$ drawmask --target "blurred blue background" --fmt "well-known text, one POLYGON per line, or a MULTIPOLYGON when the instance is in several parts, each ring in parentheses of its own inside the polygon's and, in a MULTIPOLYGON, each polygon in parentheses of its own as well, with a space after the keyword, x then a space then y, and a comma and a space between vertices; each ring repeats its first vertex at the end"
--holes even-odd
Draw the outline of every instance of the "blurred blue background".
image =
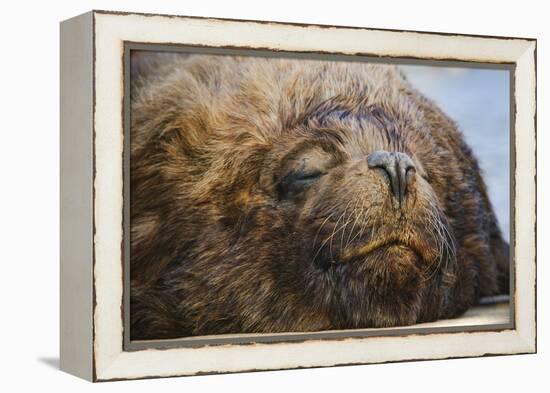
POLYGON ((503 70, 467 68, 435 67, 416 65, 399 66, 414 86, 426 96, 435 101, 446 114, 458 123, 459 127, 481 166, 491 201, 499 222, 504 238, 509 241, 509 224, 510 190, 509 186, 510 164, 509 138, 510 134, 510 71, 503 70))

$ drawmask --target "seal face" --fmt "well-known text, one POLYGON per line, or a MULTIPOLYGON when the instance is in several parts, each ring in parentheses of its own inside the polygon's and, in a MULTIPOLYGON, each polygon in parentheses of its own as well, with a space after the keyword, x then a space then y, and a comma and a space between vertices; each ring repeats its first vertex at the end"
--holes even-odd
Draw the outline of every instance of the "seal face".
POLYGON ((476 161, 453 122, 408 83, 395 66, 358 63, 197 55, 193 56, 161 55, 155 66, 141 69, 132 90, 131 125, 131 339, 163 339, 205 334, 331 330, 404 325, 458 316, 482 296, 506 292, 508 279, 508 245, 503 241, 476 161))

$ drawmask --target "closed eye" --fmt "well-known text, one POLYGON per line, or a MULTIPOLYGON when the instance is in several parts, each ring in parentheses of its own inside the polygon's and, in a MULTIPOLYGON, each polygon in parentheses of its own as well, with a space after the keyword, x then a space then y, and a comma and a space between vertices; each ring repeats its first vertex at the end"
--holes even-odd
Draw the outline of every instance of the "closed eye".
POLYGON ((278 187, 279 196, 282 198, 298 194, 306 189, 321 178, 325 173, 320 171, 315 171, 311 172, 303 171, 297 170, 299 171, 293 171, 288 174, 279 182, 278 187))
POLYGON ((322 176, 325 173, 319 172, 321 171, 318 171, 314 172, 307 173, 301 172, 294 172, 293 177, 294 175, 294 180, 299 181, 310 181, 315 180, 322 176))

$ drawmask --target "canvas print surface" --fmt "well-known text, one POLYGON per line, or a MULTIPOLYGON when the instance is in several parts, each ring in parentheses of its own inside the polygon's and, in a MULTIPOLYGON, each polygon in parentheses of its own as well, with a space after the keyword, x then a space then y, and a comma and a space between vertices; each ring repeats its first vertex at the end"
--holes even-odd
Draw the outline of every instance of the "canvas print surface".
POLYGON ((129 328, 131 340, 156 340, 224 334, 306 332, 401 327, 443 321, 443 327, 475 311, 478 324, 509 322, 508 303, 511 264, 509 247, 510 105, 510 71, 501 69, 417 65, 360 61, 282 57, 218 55, 135 50, 131 52, 129 152, 130 189, 129 208, 129 328))

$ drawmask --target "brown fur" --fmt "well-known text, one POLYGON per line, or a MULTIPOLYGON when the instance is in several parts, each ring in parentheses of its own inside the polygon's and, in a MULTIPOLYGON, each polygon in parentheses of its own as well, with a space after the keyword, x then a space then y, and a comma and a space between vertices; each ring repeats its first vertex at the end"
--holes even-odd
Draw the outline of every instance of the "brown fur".
POLYGON ((418 93, 393 66, 355 63, 195 55, 190 57, 163 54, 146 67, 134 67, 131 116, 131 339, 158 339, 207 334, 328 330, 403 325, 457 316, 484 295, 490 295, 507 290, 508 245, 502 240, 477 162, 454 123, 431 102, 418 93), (402 205, 396 202, 383 172, 366 164, 370 153, 381 150, 406 153, 417 167, 402 205), (311 179, 300 176, 313 169, 316 174, 311 179))

